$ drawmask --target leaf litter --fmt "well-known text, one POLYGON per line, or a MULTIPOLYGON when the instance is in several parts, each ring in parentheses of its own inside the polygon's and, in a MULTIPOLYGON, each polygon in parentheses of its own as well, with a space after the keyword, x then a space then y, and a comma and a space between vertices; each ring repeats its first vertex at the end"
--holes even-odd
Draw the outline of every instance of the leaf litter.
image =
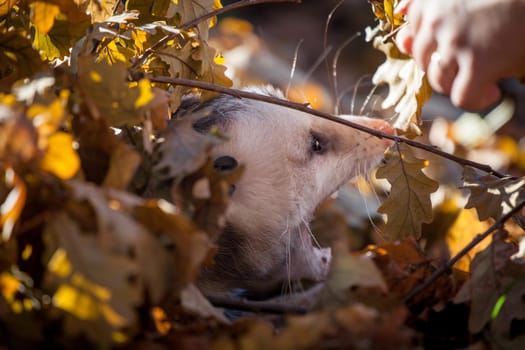
MULTIPOLYGON (((385 223, 377 217, 371 227, 368 216, 359 221, 345 214, 343 201, 330 199, 320 207, 312 226, 320 229, 318 240, 332 245, 335 254, 331 271, 307 313, 285 316, 253 311, 234 321, 227 319, 222 309, 213 305, 194 285, 201 269, 212 263, 216 248, 214 242, 223 228, 229 188, 242 174, 242 170, 228 174, 215 173, 208 152, 224 135, 191 135, 184 121, 168 123, 168 116, 179 107, 182 96, 193 89, 149 82, 145 75, 177 77, 230 86, 220 59, 207 41, 214 18, 189 29, 182 25, 223 5, 218 1, 153 1, 104 2, 80 1, 8 2, 0 5, 0 62, 0 216, 0 320, 2 345, 23 347, 54 346, 69 348, 79 344, 98 347, 254 349, 350 348, 355 349, 413 349, 438 344, 444 347, 518 348, 525 343, 524 277, 522 216, 501 224, 495 233, 407 303, 402 300, 480 233, 522 201, 525 151, 518 141, 494 131, 468 147, 509 155, 505 170, 514 175, 502 178, 463 166, 463 189, 445 178, 458 173, 447 161, 416 152, 403 143, 397 144, 376 176, 391 183, 378 211, 386 216, 385 223), (162 47, 154 47, 168 34, 170 40, 162 47), (177 150, 170 158, 162 155, 169 150, 177 150), (49 8, 56 16, 41 16, 49 8)), ((387 56, 384 64, 377 68, 373 83, 390 85, 383 108, 393 108, 397 115, 393 124, 402 136, 413 137, 427 132, 420 119, 421 109, 430 95, 428 84, 412 60, 396 51, 391 35, 405 20, 395 14, 395 0, 370 1, 378 21, 373 45, 387 56)), ((444 130, 459 157, 467 146, 444 130)), ((252 31, 233 23, 229 31, 252 31)), ((453 122, 444 122, 445 128, 453 129, 453 122)), ((214 94, 201 94, 204 101, 214 94)))

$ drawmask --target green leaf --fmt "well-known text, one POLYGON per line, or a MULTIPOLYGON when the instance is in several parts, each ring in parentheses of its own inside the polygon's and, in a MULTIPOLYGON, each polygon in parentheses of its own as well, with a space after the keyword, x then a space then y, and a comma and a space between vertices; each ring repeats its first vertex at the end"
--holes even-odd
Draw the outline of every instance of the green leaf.
POLYGON ((389 196, 378 209, 379 212, 387 215, 387 222, 383 233, 385 237, 391 240, 395 240, 410 236, 418 238, 421 236, 421 227, 422 223, 429 223, 432 219, 432 206, 430 198, 430 194, 434 192, 438 189, 439 184, 435 181, 429 178, 423 173, 422 169, 428 165, 428 161, 416 158, 413 153, 410 147, 403 144, 398 144, 398 152, 388 152, 386 158, 386 164, 378 169, 376 177, 387 179, 391 186, 391 190, 389 196))
POLYGON ((471 192, 465 208, 475 208, 480 220, 485 220, 489 218, 498 219, 516 206, 519 197, 525 185, 525 178, 510 178, 512 177, 499 178, 491 174, 481 175, 473 168, 468 166, 464 168, 463 178, 464 182, 463 188, 467 189, 471 192))

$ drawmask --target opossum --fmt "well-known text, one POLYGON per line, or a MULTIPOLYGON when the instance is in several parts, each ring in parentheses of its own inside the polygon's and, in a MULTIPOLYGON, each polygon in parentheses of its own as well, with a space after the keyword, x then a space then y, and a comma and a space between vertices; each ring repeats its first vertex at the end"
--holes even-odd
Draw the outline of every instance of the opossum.
MULTIPOLYGON (((303 112, 263 102, 223 95, 216 98, 202 104, 186 101, 178 113, 177 119, 188 113, 204 112, 206 116, 193 124, 194 129, 201 133, 209 132, 213 126, 228 137, 227 141, 213 149, 214 164, 217 171, 229 171, 241 164, 246 168, 241 178, 232 188, 230 204, 226 213, 226 226, 217 242, 219 247, 213 266, 204 270, 199 283, 206 290, 224 290, 235 288, 256 292, 269 290, 287 282, 301 280, 322 281, 328 273, 331 260, 331 248, 320 248, 313 244, 309 223, 317 206, 342 185, 357 175, 363 174, 376 165, 392 142, 303 112)), ((386 121, 350 115, 349 120, 390 134, 394 132, 386 121)), ((252 88, 246 90, 283 98, 282 93, 270 87, 252 88)))

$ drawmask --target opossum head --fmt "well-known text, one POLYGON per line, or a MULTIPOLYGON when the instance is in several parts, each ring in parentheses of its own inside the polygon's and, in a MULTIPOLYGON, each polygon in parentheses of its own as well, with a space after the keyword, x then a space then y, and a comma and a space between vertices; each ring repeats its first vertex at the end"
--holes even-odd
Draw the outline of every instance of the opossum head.
MULTIPOLYGON (((363 174, 378 163, 391 142, 345 126, 298 111, 262 102, 226 96, 221 96, 199 108, 208 108, 208 116, 194 124, 196 131, 205 132, 213 125, 228 137, 228 141, 213 150, 218 169, 226 168, 241 164, 245 166, 244 174, 235 187, 227 213, 228 226, 219 241, 218 268, 231 278, 236 280, 249 279, 306 279, 320 280, 326 275, 331 253, 326 250, 319 250, 312 245, 308 224, 317 206, 343 184, 356 175, 363 174)), ((392 129, 386 122, 362 117, 348 117, 354 122, 392 134, 392 129)), ((254 91, 282 97, 279 92, 258 89, 254 91)))

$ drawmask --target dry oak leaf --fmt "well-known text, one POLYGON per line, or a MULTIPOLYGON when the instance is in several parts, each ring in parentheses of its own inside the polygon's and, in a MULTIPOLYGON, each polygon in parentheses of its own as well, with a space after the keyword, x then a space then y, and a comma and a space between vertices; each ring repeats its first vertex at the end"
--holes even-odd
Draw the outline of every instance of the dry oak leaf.
POLYGON ((136 84, 130 85, 127 81, 127 71, 125 66, 120 63, 109 65, 103 62, 97 63, 93 62, 93 57, 88 56, 79 58, 79 80, 83 83, 79 86, 82 90, 86 103, 94 118, 104 118, 113 126, 120 127, 124 125, 135 125, 145 120, 145 111, 150 107, 149 103, 153 100, 153 94, 148 80, 144 80, 136 84))
POLYGON ((397 151, 389 151, 386 156, 386 163, 377 170, 376 177, 386 179, 391 185, 391 189, 389 195, 378 209, 379 212, 387 215, 387 221, 383 233, 384 237, 390 240, 396 240, 410 236, 414 236, 417 240, 421 235, 421 224, 431 222, 433 216, 430 195, 438 189, 439 184, 435 181, 426 176, 422 169, 428 165, 428 161, 416 158, 413 153, 411 148, 404 144, 398 144, 397 151))
POLYGON ((78 6, 81 10, 85 12, 90 14, 92 24, 93 23, 102 22, 106 20, 112 16, 118 1, 116 0, 106 0, 102 1, 98 0, 73 0, 78 6))
POLYGON ((525 178, 510 178, 512 177, 499 178, 490 174, 480 175, 473 167, 465 167, 463 175, 464 184, 462 188, 469 189, 470 195, 464 208, 475 208, 478 214, 479 220, 485 220, 489 218, 498 219, 507 213, 515 207, 525 184, 525 178))
POLYGON ((38 52, 33 48, 31 43, 25 35, 14 30, 8 30, 0 26, 0 92, 9 92, 14 82, 21 79, 33 76, 37 73, 48 69, 48 67, 41 58, 38 52))
POLYGON ((387 285, 380 271, 377 267, 372 259, 366 255, 360 255, 349 252, 345 246, 337 244, 334 248, 332 265, 324 288, 322 292, 320 301, 322 305, 341 305, 346 303, 350 297, 348 294, 352 287, 373 288, 385 293, 388 289, 387 285))
POLYGON ((424 104, 430 97, 432 91, 424 73, 417 65, 414 60, 407 56, 402 54, 392 42, 384 42, 382 36, 376 36, 373 42, 374 47, 384 53, 386 57, 386 61, 380 66, 377 69, 373 76, 372 81, 375 85, 388 84, 389 88, 389 93, 386 99, 382 102, 381 107, 385 109, 393 108, 397 115, 392 123, 393 127, 403 132, 408 137, 414 137, 421 134, 419 126, 422 123, 420 119, 421 110, 424 104))

